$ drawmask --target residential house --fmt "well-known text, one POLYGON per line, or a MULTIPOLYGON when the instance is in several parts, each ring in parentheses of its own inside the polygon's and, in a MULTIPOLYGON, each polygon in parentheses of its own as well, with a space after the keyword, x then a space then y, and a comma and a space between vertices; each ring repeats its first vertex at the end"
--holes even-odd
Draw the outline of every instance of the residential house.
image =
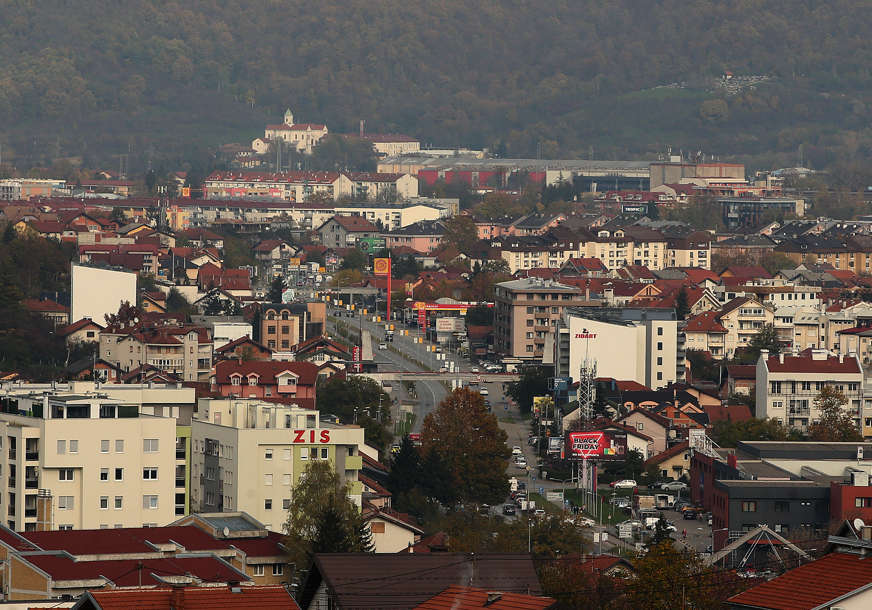
POLYGON ((168 324, 155 326, 140 323, 130 326, 110 326, 100 332, 99 357, 128 372, 148 364, 163 371, 178 375, 185 381, 207 381, 211 368, 213 346, 206 329, 192 325, 178 324, 168 324))
POLYGON ((240 359, 248 361, 253 360, 271 360, 273 355, 273 350, 254 341, 247 334, 226 344, 215 349, 215 359, 237 360, 240 359))
POLYGON ((648 455, 656 455, 665 451, 667 447, 667 443, 671 437, 671 423, 669 419, 644 408, 634 408, 626 415, 619 419, 618 423, 634 428, 639 432, 644 434, 651 438, 648 455))
POLYGON ((240 604, 261 610, 291 610, 299 608, 286 587, 275 585, 238 587, 232 586, 218 587, 190 586, 159 586, 155 588, 140 588, 86 591, 73 608, 77 610, 108 610, 114 608, 207 608, 231 608, 240 604))
POLYGON ((815 398, 825 386, 830 386, 843 392, 848 400, 844 410, 853 418, 858 431, 863 431, 872 426, 872 407, 868 411, 863 405, 863 390, 864 376, 862 366, 856 354, 834 356, 825 350, 809 348, 800 352, 774 355, 770 356, 768 350, 761 350, 756 369, 756 413, 758 417, 775 419, 789 427, 806 432, 809 426, 820 418, 821 413, 815 404, 815 398))
POLYGON ((55 334, 64 337, 66 345, 89 342, 90 343, 99 343, 99 334, 105 327, 94 322, 89 318, 83 318, 83 319, 58 329, 55 334))
POLYGON ((224 360, 216 363, 214 373, 211 379, 212 390, 224 396, 264 399, 269 401, 296 404, 305 408, 314 408, 319 370, 318 366, 310 362, 258 361, 224 360))
POLYGON ((382 234, 385 240, 385 247, 392 250, 396 248, 406 247, 420 253, 428 253, 439 247, 442 243, 445 230, 444 222, 438 221, 422 221, 382 234))
POLYGON ((644 467, 647 469, 655 466, 661 479, 668 479, 679 480, 689 475, 690 465, 690 450, 688 442, 686 441, 674 445, 665 451, 655 455, 644 462, 644 467))
POLYGON ((399 200, 406 200, 418 197, 418 182, 417 178, 406 173, 347 172, 345 174, 352 183, 352 196, 355 200, 364 201, 368 200, 386 202, 393 202, 399 200))
POLYGON ((331 248, 338 248, 355 247, 360 239, 378 237, 380 233, 379 228, 367 219, 357 216, 345 216, 335 215, 316 229, 322 245, 331 248))
POLYGON ((55 328, 65 326, 69 324, 69 307, 60 304, 50 299, 26 299, 21 302, 25 309, 44 318, 53 324, 55 328))

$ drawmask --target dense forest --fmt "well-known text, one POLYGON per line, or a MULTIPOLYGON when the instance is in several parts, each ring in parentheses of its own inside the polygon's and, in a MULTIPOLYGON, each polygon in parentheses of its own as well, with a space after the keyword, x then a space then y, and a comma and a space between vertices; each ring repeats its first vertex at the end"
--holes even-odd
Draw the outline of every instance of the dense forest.
POLYGON ((507 156, 646 158, 668 146, 741 159, 752 165, 827 164, 872 156, 872 47, 869 43, 868 0, 611 0, 553 0, 547 3, 524 0, 402 0, 243 1, 237 0, 139 1, 0 0, 0 58, 0 138, 4 159, 26 167, 70 156, 90 167, 128 153, 131 172, 155 160, 190 159, 225 141, 248 141, 290 106, 299 121, 326 122, 333 132, 354 131, 364 118, 370 131, 407 132, 434 146, 484 146, 507 156))

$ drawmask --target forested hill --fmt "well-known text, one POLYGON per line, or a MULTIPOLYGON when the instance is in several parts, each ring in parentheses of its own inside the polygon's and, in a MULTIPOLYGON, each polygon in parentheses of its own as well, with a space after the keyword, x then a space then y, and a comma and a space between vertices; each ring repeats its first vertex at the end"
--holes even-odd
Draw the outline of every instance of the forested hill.
POLYGON ((410 132, 435 145, 489 146, 513 155, 624 157, 662 150, 665 145, 719 153, 757 155, 777 150, 794 162, 801 145, 806 156, 823 164, 837 155, 870 155, 872 92, 869 0, 547 0, 317 0, 211 0, 161 1, 87 0, 0 0, 0 142, 17 157, 84 154, 88 157, 128 151, 159 156, 181 154, 196 146, 251 138, 290 105, 299 121, 326 122, 332 131, 354 131, 362 117, 370 130, 410 132), (727 70, 735 76, 733 92, 717 85, 727 70))

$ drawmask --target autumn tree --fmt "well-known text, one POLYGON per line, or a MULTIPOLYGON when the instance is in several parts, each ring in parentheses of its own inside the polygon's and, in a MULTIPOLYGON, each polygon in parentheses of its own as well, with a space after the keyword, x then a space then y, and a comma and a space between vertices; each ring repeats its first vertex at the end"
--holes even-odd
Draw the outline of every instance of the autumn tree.
POLYGON ((478 230, 474 222, 471 217, 463 215, 457 215, 452 217, 445 222, 445 231, 443 237, 445 242, 455 247, 462 252, 466 252, 473 248, 478 241, 478 230))
POLYGON ((340 265, 340 269, 363 270, 370 260, 367 255, 357 248, 353 248, 344 256, 340 265))
POLYGON ((832 386, 828 385, 823 387, 814 400, 814 407, 819 410, 820 418, 809 427, 809 440, 824 442, 834 442, 857 441, 862 439, 851 412, 846 409, 849 400, 842 391, 832 386))
POLYGON ((107 327, 113 326, 118 326, 122 327, 141 320, 143 315, 139 308, 127 301, 122 301, 119 306, 118 312, 114 314, 104 314, 104 319, 107 327))
POLYGON ((511 452, 506 444, 507 434, 499 427, 496 417, 488 412, 481 394, 460 387, 447 396, 424 420, 421 435, 424 456, 437 456, 445 464, 458 500, 487 503, 497 503, 504 499, 508 491, 508 484, 505 474, 506 462, 511 452))
POLYGON ((337 552, 373 552, 371 536, 358 508, 348 497, 348 487, 340 478, 329 461, 311 461, 291 494, 291 500, 285 525, 285 543, 288 550, 289 562, 297 570, 307 569, 316 553, 337 552))

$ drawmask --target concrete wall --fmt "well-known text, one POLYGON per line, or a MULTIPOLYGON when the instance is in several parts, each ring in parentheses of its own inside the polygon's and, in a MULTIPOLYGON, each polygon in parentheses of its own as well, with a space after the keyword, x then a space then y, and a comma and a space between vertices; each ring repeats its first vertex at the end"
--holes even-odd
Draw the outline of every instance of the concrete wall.
POLYGON ((121 302, 127 301, 135 305, 136 301, 136 286, 137 274, 130 272, 96 268, 73 264, 71 271, 71 302, 70 323, 75 322, 83 318, 88 317, 100 324, 104 324, 104 315, 117 313, 121 302))

